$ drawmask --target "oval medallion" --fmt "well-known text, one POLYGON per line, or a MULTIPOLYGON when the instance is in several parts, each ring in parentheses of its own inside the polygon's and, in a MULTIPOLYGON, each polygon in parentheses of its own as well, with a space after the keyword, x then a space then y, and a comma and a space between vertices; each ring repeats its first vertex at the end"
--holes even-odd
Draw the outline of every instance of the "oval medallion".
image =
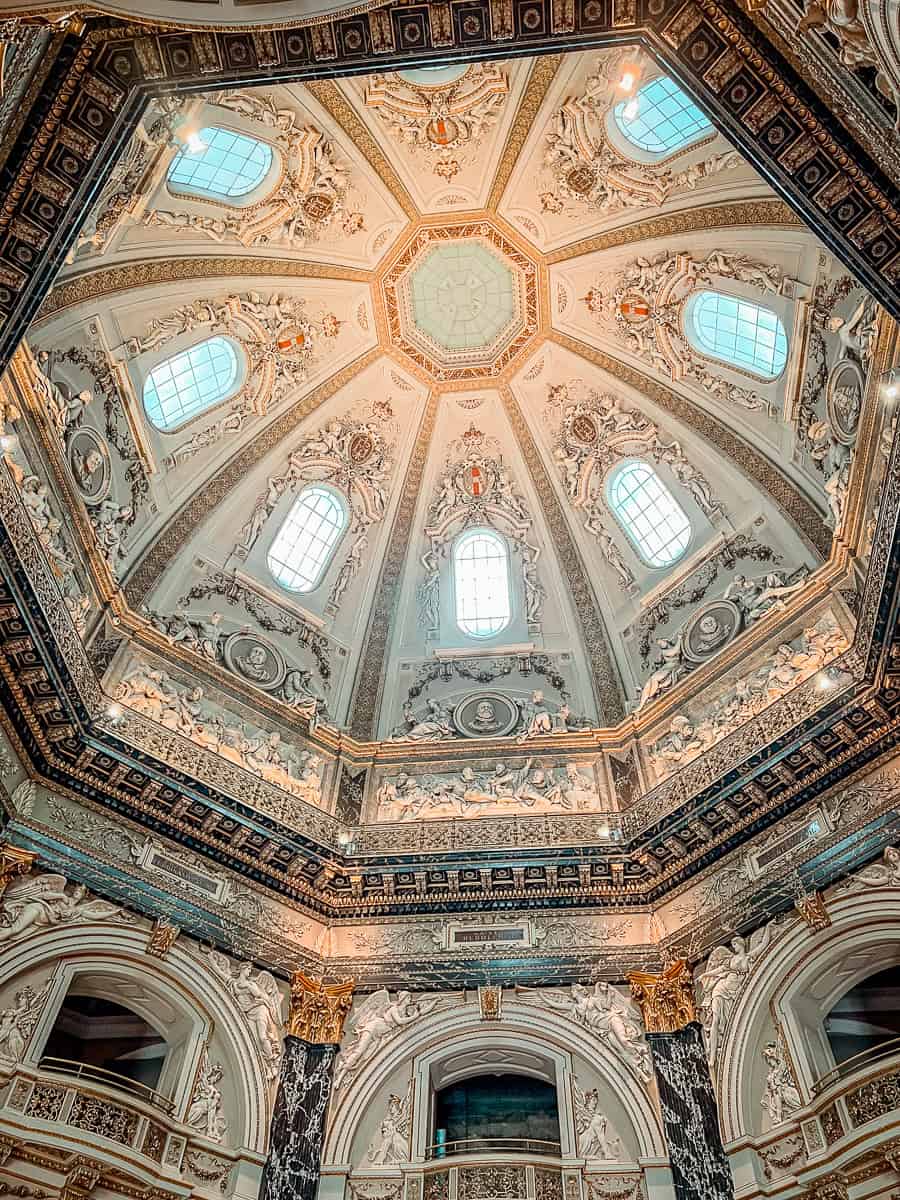
POLYGON ((335 196, 322 192, 311 192, 302 199, 301 204, 302 211, 309 219, 318 223, 326 221, 331 215, 335 206, 335 196))
POLYGON ((856 440, 865 384, 863 373, 859 365, 855 361, 845 359, 837 364, 831 371, 826 388, 826 409, 828 420, 837 441, 847 446, 852 446, 856 440))
POLYGON ((68 443, 67 452, 68 463, 78 490, 87 505, 95 505, 101 502, 106 496, 109 490, 111 477, 111 464, 107 446, 103 438, 91 428, 79 428, 71 435, 68 443))
POLYGON ((500 693, 490 692, 481 692, 468 695, 456 705, 452 714, 453 724, 461 735, 468 738, 498 737, 507 735, 515 729, 519 719, 518 707, 512 700, 500 693))
POLYGON ((713 657, 727 645, 739 632, 742 622, 741 610, 735 602, 723 599, 710 602, 695 612, 684 625, 682 631, 682 644, 685 658, 692 663, 699 664, 713 657))
POLYGON ((267 691, 277 689, 284 679, 286 672, 286 663, 278 650, 254 634, 245 632, 238 632, 229 636, 225 641, 223 647, 223 656, 226 666, 233 672, 255 686, 267 691))
POLYGON ((353 465, 362 465, 371 457, 375 450, 375 443, 371 435, 364 433, 356 433, 351 438, 348 445, 348 455, 353 465))

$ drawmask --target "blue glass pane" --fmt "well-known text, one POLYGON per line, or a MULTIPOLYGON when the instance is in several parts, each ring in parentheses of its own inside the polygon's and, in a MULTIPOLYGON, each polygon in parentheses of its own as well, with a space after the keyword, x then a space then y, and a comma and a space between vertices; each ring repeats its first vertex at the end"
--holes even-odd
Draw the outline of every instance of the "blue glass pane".
POLYGON ((671 565, 683 555, 691 539, 691 525, 687 516, 651 467, 641 462, 631 462, 619 469, 611 479, 608 490, 609 503, 614 515, 646 563, 654 568, 671 565))
POLYGON ((640 89, 635 96, 616 105, 613 111, 614 120, 622 133, 638 148, 654 154, 669 154, 692 142, 713 127, 702 112, 674 81, 667 77, 658 77, 640 89))
POLYGON ((470 530, 458 542, 454 551, 454 583, 457 625, 464 634, 474 637, 492 637, 509 624, 511 613, 508 568, 508 556, 505 541, 491 529, 470 530))
POLYGON ((272 165, 273 153, 270 147, 254 138, 219 127, 207 127, 199 131, 196 151, 187 146, 181 150, 170 165, 167 180, 174 189, 185 188, 217 197, 240 197, 252 191, 267 175, 272 165))
POLYGON ((155 427, 164 432, 169 432, 225 399, 234 392, 238 374, 238 360, 231 343, 225 338, 217 336, 206 340, 165 360, 153 368, 145 382, 143 390, 143 404, 148 417, 155 427))
POLYGON ((267 556, 268 567, 276 581, 287 589, 299 592, 311 592, 320 582, 328 562, 347 523, 347 512, 335 494, 326 487, 313 486, 305 489, 296 500, 273 541, 267 556))
POLYGON ((784 326, 775 312, 754 302, 712 291, 698 293, 691 306, 687 331, 698 348, 714 357, 765 378, 774 378, 785 368, 788 352, 788 344, 784 326))

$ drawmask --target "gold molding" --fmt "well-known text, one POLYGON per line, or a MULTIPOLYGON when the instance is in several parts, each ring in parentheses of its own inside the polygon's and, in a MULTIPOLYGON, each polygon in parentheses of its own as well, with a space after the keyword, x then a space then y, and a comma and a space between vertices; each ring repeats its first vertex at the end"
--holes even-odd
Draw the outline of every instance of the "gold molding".
POLYGON ((28 874, 37 857, 36 853, 25 850, 3 841, 0 845, 0 897, 2 897, 9 883, 14 879, 28 874))
POLYGON ((657 238, 674 237, 695 232, 715 229, 765 226, 795 228, 809 232, 808 228, 783 201, 774 199, 746 201, 695 207, 661 216, 651 217, 591 236, 569 244, 546 254, 547 265, 553 265, 590 254, 657 238))
POLYGON ((497 167, 485 207, 490 211, 495 211, 499 206, 515 165, 563 61, 563 55, 549 55, 535 59, 526 82, 497 167))
POLYGON ((237 254, 233 257, 223 255, 212 257, 202 256, 148 260, 85 271, 76 276, 67 278, 53 288, 35 318, 32 327, 75 305, 140 288, 191 280, 236 277, 270 276, 277 279, 321 279, 358 282, 370 285, 373 274, 371 270, 307 261, 242 256, 237 254))
POLYGON ((322 107, 361 154, 408 218, 414 222, 419 216, 419 211, 411 195, 372 134, 336 83, 332 80, 306 81, 305 88, 316 102, 322 107))

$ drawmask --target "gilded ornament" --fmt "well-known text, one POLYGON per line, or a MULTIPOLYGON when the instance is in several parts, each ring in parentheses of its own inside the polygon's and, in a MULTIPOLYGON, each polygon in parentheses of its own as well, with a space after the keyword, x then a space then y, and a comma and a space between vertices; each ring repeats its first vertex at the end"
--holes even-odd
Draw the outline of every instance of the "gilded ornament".
POLYGON ((0 898, 2 896, 10 882, 15 878, 28 874, 36 859, 36 853, 28 851, 8 843, 0 843, 0 898))
POLYGON ((676 960, 659 976, 641 972, 630 972, 627 977, 633 997, 640 1008, 647 1033, 669 1033, 679 1031, 697 1019, 693 995, 693 982, 691 972, 685 960, 676 960))
POLYGON ((322 981, 313 979, 302 972, 297 970, 291 977, 290 1011, 287 1026, 287 1033, 313 1044, 338 1044, 341 1040, 344 1022, 351 1008, 355 981, 351 977, 335 984, 326 984, 322 981))
POLYGON ((795 910, 812 931, 823 931, 829 928, 832 923, 824 897, 821 892, 816 892, 810 895, 802 895, 795 900, 795 910))

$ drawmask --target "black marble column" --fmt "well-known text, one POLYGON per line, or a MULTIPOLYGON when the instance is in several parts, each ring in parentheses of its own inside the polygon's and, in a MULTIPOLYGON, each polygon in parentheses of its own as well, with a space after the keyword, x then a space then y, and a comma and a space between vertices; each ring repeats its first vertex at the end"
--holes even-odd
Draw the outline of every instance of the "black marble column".
POLYGON ((647 1033, 659 1090, 665 1134, 670 1156, 676 1200, 734 1200, 734 1183, 731 1168, 721 1141, 717 1104, 700 1026, 696 1021, 674 1032, 647 1033))
POLYGON ((262 1177, 260 1200, 315 1200, 319 1182, 321 1152, 326 1115, 332 1082, 333 1066, 339 1047, 334 1044, 313 1044, 289 1034, 285 1039, 279 1082, 271 1125, 269 1150, 262 1177))

